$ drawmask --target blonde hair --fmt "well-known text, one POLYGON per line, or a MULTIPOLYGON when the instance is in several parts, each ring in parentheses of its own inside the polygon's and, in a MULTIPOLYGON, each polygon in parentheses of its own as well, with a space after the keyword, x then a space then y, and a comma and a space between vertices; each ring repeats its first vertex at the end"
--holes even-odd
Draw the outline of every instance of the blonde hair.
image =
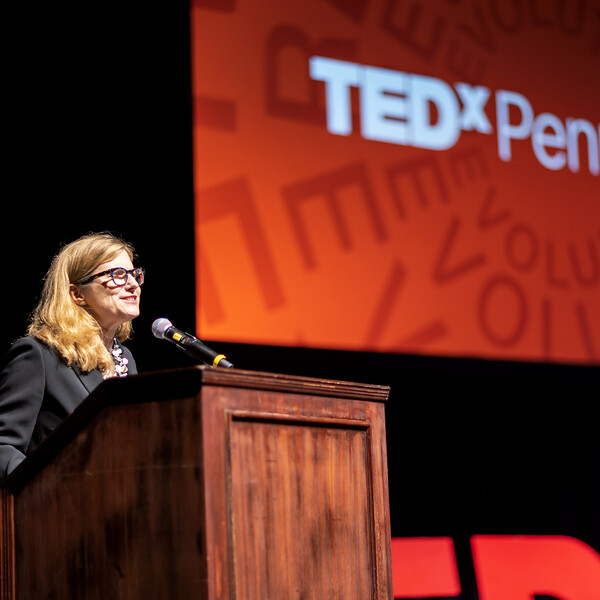
MULTIPOLYGON (((40 300, 32 314, 27 333, 56 348, 67 364, 76 365, 83 371, 90 371, 98 367, 105 376, 114 374, 114 361, 103 343, 101 327, 91 314, 83 307, 76 304, 70 294, 70 285, 75 284, 91 274, 100 265, 112 259, 120 252, 125 250, 133 262, 134 250, 130 244, 110 233, 106 232, 88 234, 64 246, 54 258, 46 276, 40 300)), ((116 336, 120 342, 130 337, 132 329, 131 322, 126 322, 117 329, 116 336)))

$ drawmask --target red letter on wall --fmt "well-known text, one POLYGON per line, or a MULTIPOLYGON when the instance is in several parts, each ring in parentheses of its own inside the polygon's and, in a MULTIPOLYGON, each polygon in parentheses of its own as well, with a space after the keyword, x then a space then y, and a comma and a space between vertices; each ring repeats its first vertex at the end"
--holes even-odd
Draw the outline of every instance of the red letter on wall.
POLYGON ((434 538, 392 538, 393 591, 395 598, 424 598, 456 596, 460 595, 461 591, 452 538, 444 537, 434 538))
POLYGON ((535 594, 552 596, 564 600, 598 600, 600 596, 600 556, 594 549, 577 539, 564 536, 482 536, 471 538, 471 545, 480 600, 531 600, 535 594))

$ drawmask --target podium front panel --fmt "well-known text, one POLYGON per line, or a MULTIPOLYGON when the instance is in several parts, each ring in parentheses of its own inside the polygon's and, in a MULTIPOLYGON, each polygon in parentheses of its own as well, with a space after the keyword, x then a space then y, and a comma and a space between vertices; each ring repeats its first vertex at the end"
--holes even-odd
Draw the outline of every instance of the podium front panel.
POLYGON ((217 549, 219 540, 228 539, 227 553, 221 552, 214 564, 220 567, 212 576, 222 579, 218 587, 232 598, 337 598, 363 600, 374 598, 392 598, 390 567, 388 563, 389 523, 383 405, 356 400, 214 388, 205 388, 203 400, 205 455, 215 458, 207 462, 207 511, 209 533, 217 549))

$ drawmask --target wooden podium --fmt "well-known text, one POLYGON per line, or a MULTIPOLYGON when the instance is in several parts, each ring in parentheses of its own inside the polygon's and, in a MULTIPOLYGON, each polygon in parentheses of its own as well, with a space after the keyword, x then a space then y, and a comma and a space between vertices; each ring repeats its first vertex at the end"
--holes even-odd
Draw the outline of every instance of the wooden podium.
POLYGON ((237 370, 196 367, 107 380, 39 446, 2 484, 0 526, 0 568, 2 600, 53 598, 78 600, 145 599, 276 600, 307 599, 392 599, 390 535, 384 408, 388 387, 237 370))

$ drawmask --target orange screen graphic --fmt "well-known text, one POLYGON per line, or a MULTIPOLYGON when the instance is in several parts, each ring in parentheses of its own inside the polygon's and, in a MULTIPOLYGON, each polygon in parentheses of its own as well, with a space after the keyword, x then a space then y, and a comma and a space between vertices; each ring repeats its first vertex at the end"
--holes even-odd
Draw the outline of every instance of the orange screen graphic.
POLYGON ((600 97, 600 2, 374 0, 281 2, 277 0, 194 0, 191 6, 194 127, 194 165, 198 334, 207 339, 289 346, 582 363, 600 363, 600 179, 599 175, 600 97))

